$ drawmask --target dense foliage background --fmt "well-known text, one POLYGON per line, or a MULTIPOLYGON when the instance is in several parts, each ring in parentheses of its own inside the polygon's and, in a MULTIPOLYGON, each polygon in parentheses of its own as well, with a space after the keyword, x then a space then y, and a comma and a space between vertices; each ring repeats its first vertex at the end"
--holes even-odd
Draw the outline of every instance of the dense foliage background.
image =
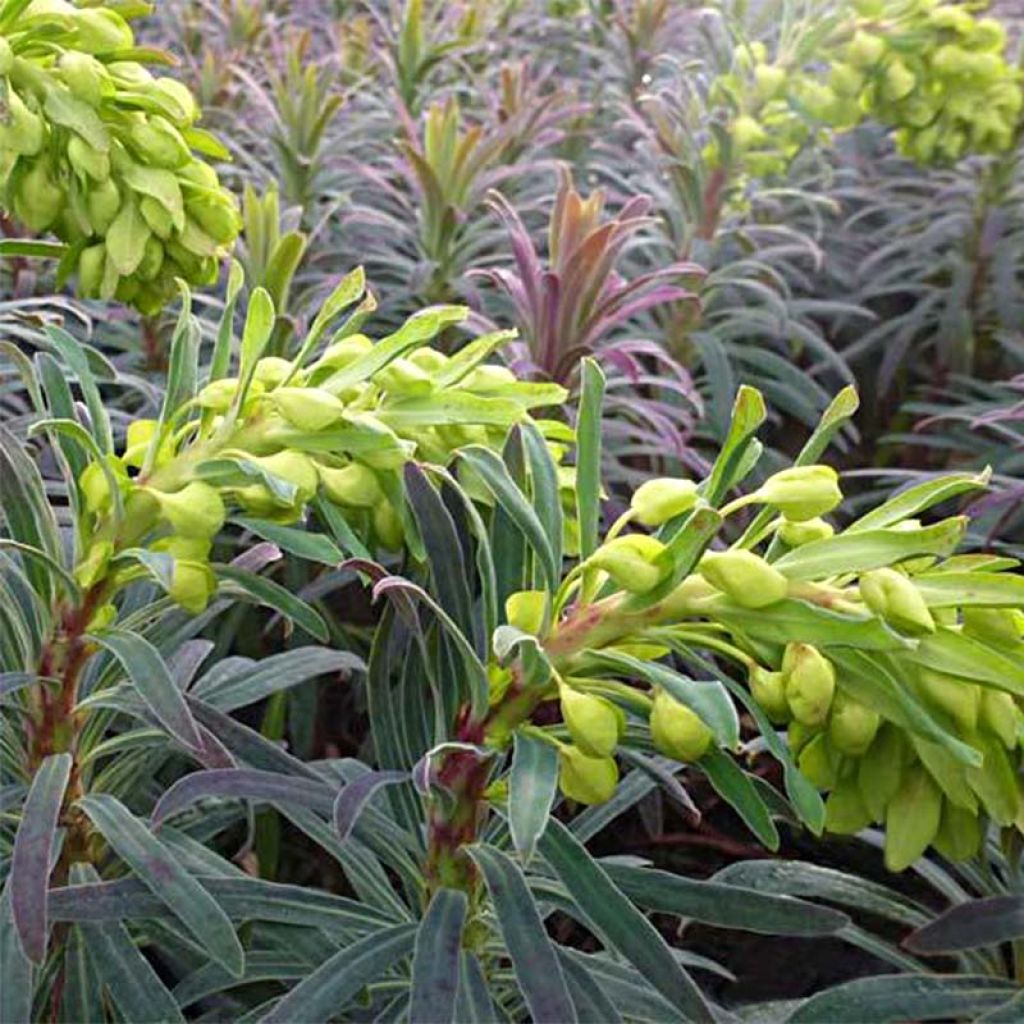
POLYGON ((1011 3, 988 12, 925 0, 695 4, 670 0, 173 0, 0 3, 0 700, 0 875, 0 1020, 1017 1020, 1022 1009, 1021 736, 1024 487, 1024 177, 1020 23, 1011 3), (800 706, 826 680, 822 716, 800 706))

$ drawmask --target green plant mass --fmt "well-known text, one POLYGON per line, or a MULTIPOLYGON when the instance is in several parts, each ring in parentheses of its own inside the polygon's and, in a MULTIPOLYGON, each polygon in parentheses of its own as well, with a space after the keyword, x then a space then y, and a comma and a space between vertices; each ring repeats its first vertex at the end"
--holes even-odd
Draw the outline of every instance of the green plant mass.
POLYGON ((1024 1017, 1024 508, 1021 382, 1024 378, 1024 23, 1011 6, 915 0, 781 0, 700 8, 672 0, 223 0, 0 0, 0 1020, 3 1024, 191 1021, 427 1024, 1011 1022, 1024 1017))

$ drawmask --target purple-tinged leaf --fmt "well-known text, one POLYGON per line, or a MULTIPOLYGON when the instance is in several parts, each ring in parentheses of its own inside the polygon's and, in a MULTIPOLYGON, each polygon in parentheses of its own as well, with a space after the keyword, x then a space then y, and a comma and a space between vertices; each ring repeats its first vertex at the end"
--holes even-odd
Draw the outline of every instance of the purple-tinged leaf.
POLYGON ((954 906, 908 936, 902 945, 916 954, 945 954, 1018 940, 1024 937, 1024 895, 1003 895, 982 899, 974 900, 954 906))
POLYGON ((174 783, 158 802, 151 815, 152 826, 157 827, 169 817, 202 798, 244 799, 295 804, 323 812, 332 808, 333 796, 329 786, 309 779, 279 774, 274 772, 244 769, 218 769, 191 773, 174 783))
POLYGON ((467 899, 465 893, 451 889, 439 889, 434 895, 420 924, 415 943, 409 1016, 410 1024, 449 1024, 454 1021, 460 974, 460 957, 463 927, 467 910, 467 899))
POLYGON ((180 921, 211 957, 237 978, 244 973, 244 952, 232 925, 226 914, 195 878, 185 870, 173 852, 162 844, 159 839, 116 798, 108 794, 92 794, 82 798, 78 803, 115 852, 180 921))
POLYGON ((360 815, 374 795, 382 788, 409 781, 411 776, 406 771, 387 770, 383 771, 371 771, 343 787, 338 793, 333 805, 333 817, 336 831, 341 841, 346 840, 351 834, 360 815))
POLYGON ((14 925, 26 956, 38 965, 45 960, 48 927, 47 910, 48 883, 59 816, 72 765, 72 757, 67 752, 48 756, 37 770, 23 808, 22 816, 15 839, 8 882, 14 925))

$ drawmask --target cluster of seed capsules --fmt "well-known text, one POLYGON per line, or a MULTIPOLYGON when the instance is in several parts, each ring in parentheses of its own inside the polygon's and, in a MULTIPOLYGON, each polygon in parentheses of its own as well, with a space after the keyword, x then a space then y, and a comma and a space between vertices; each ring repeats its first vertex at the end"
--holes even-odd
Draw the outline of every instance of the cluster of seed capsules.
POLYGON ((198 286, 216 281, 220 257, 235 239, 242 225, 235 198, 220 183, 216 172, 198 153, 224 158, 228 155, 219 142, 195 125, 199 112, 190 91, 174 78, 153 75, 137 58, 157 55, 136 48, 132 29, 118 10, 96 6, 77 7, 65 0, 33 0, 8 23, 0 23, 0 207, 38 235, 51 232, 66 244, 61 275, 77 274, 78 293, 84 297, 115 298, 150 314, 159 310, 173 291, 176 277, 198 286))
MULTIPOLYGON (((841 23, 814 56, 824 62, 818 68, 780 54, 772 63, 762 42, 737 47, 732 71, 715 82, 711 98, 722 100, 736 111, 727 133, 733 159, 747 173, 757 176, 781 175, 809 139, 826 131, 848 131, 867 118, 893 129, 899 153, 923 165, 947 165, 968 154, 997 154, 1013 148, 1024 101, 1020 72, 1005 60, 1006 31, 994 17, 976 18, 964 7, 927 0, 856 0, 854 17, 841 23)), ((713 163, 720 161, 719 142, 711 142, 704 155, 713 163)))

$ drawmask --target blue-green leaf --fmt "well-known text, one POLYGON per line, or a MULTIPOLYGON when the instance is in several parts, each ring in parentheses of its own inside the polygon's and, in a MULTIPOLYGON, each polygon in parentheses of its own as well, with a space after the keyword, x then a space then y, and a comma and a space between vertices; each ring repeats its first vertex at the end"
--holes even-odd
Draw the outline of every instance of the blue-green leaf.
POLYGON ((242 947, 228 917, 198 881, 187 872, 176 856, 114 797, 108 794, 95 793, 81 798, 79 804, 113 849, 182 923, 210 956, 237 978, 244 971, 244 955, 242 947))
POLYGON ((460 973, 460 956, 463 928, 468 904, 465 892, 449 889, 440 889, 435 893, 419 927, 416 938, 412 972, 412 988, 409 1015, 410 1024, 448 1024, 454 1020, 460 973))
POLYGON ((483 874, 520 989, 530 1010, 530 1018, 537 1024, 569 1024, 577 1019, 554 948, 546 932, 537 907, 520 870, 509 857, 491 846, 475 845, 467 850, 483 874))

